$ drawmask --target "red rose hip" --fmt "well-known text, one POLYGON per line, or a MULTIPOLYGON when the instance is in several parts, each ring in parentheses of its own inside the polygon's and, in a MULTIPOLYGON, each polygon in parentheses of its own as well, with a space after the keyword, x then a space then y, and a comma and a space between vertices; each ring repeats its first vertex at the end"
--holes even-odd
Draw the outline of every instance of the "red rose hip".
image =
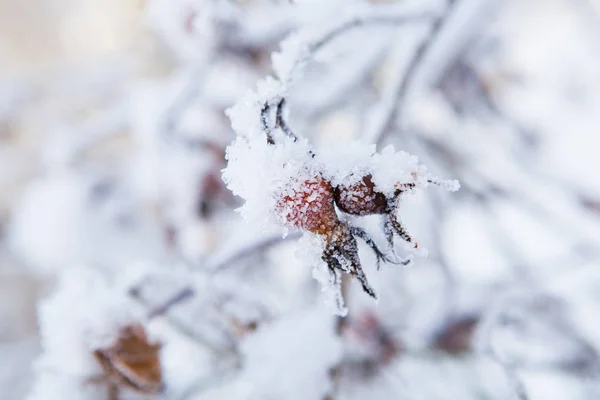
POLYGON ((291 225, 299 229, 309 231, 316 234, 326 235, 334 229, 340 223, 335 210, 333 192, 331 184, 320 176, 316 176, 301 182, 287 186, 279 196, 276 205, 277 211, 287 224, 291 225))

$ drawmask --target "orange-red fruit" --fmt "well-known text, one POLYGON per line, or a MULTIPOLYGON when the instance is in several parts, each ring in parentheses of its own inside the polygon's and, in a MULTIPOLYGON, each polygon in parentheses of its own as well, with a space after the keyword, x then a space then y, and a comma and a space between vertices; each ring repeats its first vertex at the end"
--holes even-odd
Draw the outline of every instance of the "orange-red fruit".
POLYGON ((377 192, 370 174, 365 176, 358 182, 352 185, 336 187, 334 193, 335 202, 341 211, 349 214, 363 216, 361 215, 380 214, 387 212, 388 206, 388 201, 383 193, 377 192))
POLYGON ((306 230, 318 234, 325 235, 332 231, 339 223, 334 204, 333 189, 329 182, 319 176, 316 176, 298 184, 288 186, 283 192, 277 201, 276 208, 286 222, 295 227, 302 230, 306 230))

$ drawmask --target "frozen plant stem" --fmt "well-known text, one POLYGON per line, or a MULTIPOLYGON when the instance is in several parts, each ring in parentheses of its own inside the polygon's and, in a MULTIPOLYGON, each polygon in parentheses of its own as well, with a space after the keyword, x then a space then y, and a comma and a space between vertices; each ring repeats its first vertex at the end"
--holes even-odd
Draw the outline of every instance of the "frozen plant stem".
POLYGON ((283 110, 285 106, 285 98, 282 98, 277 105, 276 118, 276 127, 281 128, 286 135, 291 138, 293 142, 296 142, 298 139, 296 135, 292 131, 283 117, 283 110))
POLYGON ((351 30, 361 27, 381 25, 382 26, 394 26, 403 25, 411 23, 419 23, 433 19, 435 16, 430 13, 420 13, 412 15, 385 15, 385 7, 373 7, 373 15, 360 16, 345 22, 329 31, 320 38, 307 46, 306 54, 295 62, 287 79, 292 78, 300 67, 311 58, 323 47, 338 37, 351 30))
MULTIPOLYGON (((417 48, 408 66, 400 78, 396 80, 397 85, 391 88, 391 96, 382 101, 389 103, 385 105, 386 112, 382 119, 377 123, 375 131, 369 139, 378 144, 382 143, 395 125, 403 116, 404 103, 411 85, 412 80, 418 71, 422 62, 429 50, 437 40, 441 31, 454 9, 459 0, 449 0, 445 10, 441 15, 436 18, 427 36, 417 48)), ((398 126, 402 129, 402 122, 398 122, 398 126)))
POLYGON ((151 319, 166 314, 170 308, 185 301, 194 296, 195 292, 191 287, 186 287, 178 292, 162 305, 154 309, 148 313, 148 318, 151 319))
MULTIPOLYGON (((226 258, 207 267, 203 266, 202 270, 207 270, 212 274, 216 274, 222 272, 238 262, 246 258, 262 252, 287 240, 293 240, 298 238, 300 234, 292 233, 287 238, 283 238, 279 235, 260 240, 249 246, 245 246, 233 252, 226 258)), ((196 295, 194 287, 185 287, 177 292, 172 296, 163 304, 152 309, 148 314, 148 318, 150 319, 165 315, 174 307, 188 300, 196 295)), ((128 291, 129 295, 141 302, 140 291, 143 281, 131 287, 128 291)))
MULTIPOLYGON (((282 84, 289 86, 302 67, 321 49, 335 39, 348 32, 356 28, 381 25, 382 26, 396 26, 415 23, 420 23, 432 20, 436 16, 431 13, 426 12, 413 14, 406 14, 394 15, 394 7, 377 6, 372 8, 371 15, 359 16, 344 22, 328 31, 320 38, 306 45, 306 50, 294 62, 287 76, 281 78, 282 84)), ((269 144, 274 144, 275 141, 272 135, 269 120, 269 114, 273 104, 276 104, 276 122, 275 126, 280 128, 289 137, 294 141, 298 139, 289 127, 283 117, 283 110, 285 106, 285 99, 283 96, 271 99, 265 102, 261 110, 261 123, 269 144)))

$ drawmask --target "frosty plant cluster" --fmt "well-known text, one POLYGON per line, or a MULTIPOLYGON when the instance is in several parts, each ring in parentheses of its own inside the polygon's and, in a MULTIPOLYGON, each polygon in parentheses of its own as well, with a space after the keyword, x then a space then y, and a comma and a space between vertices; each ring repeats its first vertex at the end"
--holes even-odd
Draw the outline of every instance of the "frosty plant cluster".
POLYGON ((164 384, 159 352, 161 345, 147 334, 147 320, 143 310, 125 293, 118 290, 100 272, 81 269, 72 269, 60 277, 57 290, 40 308, 41 341, 44 351, 37 362, 36 369, 39 374, 29 399, 54 398, 102 398, 117 400, 126 391, 143 395, 156 395, 162 391, 164 384))
POLYGON ((338 146, 333 152, 318 154, 306 139, 292 130, 286 120, 286 95, 291 85, 298 80, 309 58, 334 37, 349 29, 371 22, 411 21, 408 16, 366 14, 358 20, 351 16, 337 25, 296 33, 282 43, 282 51, 272 56, 278 79, 269 77, 258 82, 256 90, 249 93, 227 112, 238 138, 227 148, 228 165, 224 172, 224 179, 230 189, 246 201, 240 210, 242 215, 253 223, 262 226, 277 224, 287 231, 296 230, 306 232, 307 247, 318 249, 318 256, 311 260, 315 265, 315 276, 330 293, 340 315, 346 314, 341 288, 343 272, 359 280, 365 292, 374 298, 378 298, 362 268, 357 245, 357 238, 365 241, 374 253, 378 263, 408 264, 418 245, 404 227, 398 215, 398 208, 405 195, 434 184, 453 191, 459 188, 458 182, 441 180, 431 175, 414 157, 390 146, 377 153, 375 146, 359 142, 353 142, 338 146), (382 227, 389 249, 382 251, 366 231, 350 222, 350 216, 382 215, 382 227), (408 244, 412 251, 408 257, 402 259, 393 251, 396 237, 408 244))

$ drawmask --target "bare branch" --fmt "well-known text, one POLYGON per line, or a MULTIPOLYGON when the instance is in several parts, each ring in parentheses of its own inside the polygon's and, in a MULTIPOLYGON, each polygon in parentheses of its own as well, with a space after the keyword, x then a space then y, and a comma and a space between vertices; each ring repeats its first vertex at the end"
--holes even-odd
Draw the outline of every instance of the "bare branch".
POLYGON ((277 106, 276 117, 276 126, 282 129, 285 134, 293 140, 293 142, 296 142, 298 138, 292 131, 290 127, 287 124, 283 117, 283 110, 286 104, 284 97, 279 102, 277 106))
POLYGON ((380 144, 384 139, 398 119, 402 117, 405 99, 407 95, 411 83, 428 51, 434 44, 453 11, 455 6, 459 2, 456 0, 449 0, 445 10, 434 22, 427 36, 417 48, 414 55, 405 71, 397 81, 395 86, 390 89, 391 96, 385 99, 381 106, 386 112, 384 116, 375 127, 374 132, 369 134, 369 138, 375 143, 380 144))
POLYGON ((204 85, 204 79, 212 63, 212 58, 202 61, 195 66, 191 72, 184 87, 164 114, 162 128, 162 134, 165 139, 170 139, 176 135, 177 126, 179 122, 192 103, 199 97, 204 85))
POLYGON ((293 78, 301 67, 312 58, 320 50, 335 39, 348 32, 357 28, 381 25, 382 26, 399 26, 409 24, 417 24, 429 21, 436 17, 432 13, 426 12, 421 12, 412 14, 406 13, 403 9, 399 14, 393 15, 397 12, 396 7, 377 6, 379 7, 373 7, 370 14, 361 15, 344 22, 339 25, 334 27, 308 45, 305 53, 298 59, 294 63, 286 80, 287 81, 293 78))
POLYGON ((152 311, 148 313, 148 318, 151 319, 166 314, 170 308, 192 297, 195 293, 194 289, 190 287, 186 287, 178 292, 162 305, 153 309, 152 311))
POLYGON ((217 257, 214 261, 208 261, 202 268, 207 271, 214 273, 222 272, 228 269, 240 261, 248 257, 252 256, 289 240, 295 240, 300 237, 300 233, 292 233, 284 238, 279 235, 275 235, 260 239, 250 245, 244 246, 230 253, 226 256, 221 258, 217 257))

